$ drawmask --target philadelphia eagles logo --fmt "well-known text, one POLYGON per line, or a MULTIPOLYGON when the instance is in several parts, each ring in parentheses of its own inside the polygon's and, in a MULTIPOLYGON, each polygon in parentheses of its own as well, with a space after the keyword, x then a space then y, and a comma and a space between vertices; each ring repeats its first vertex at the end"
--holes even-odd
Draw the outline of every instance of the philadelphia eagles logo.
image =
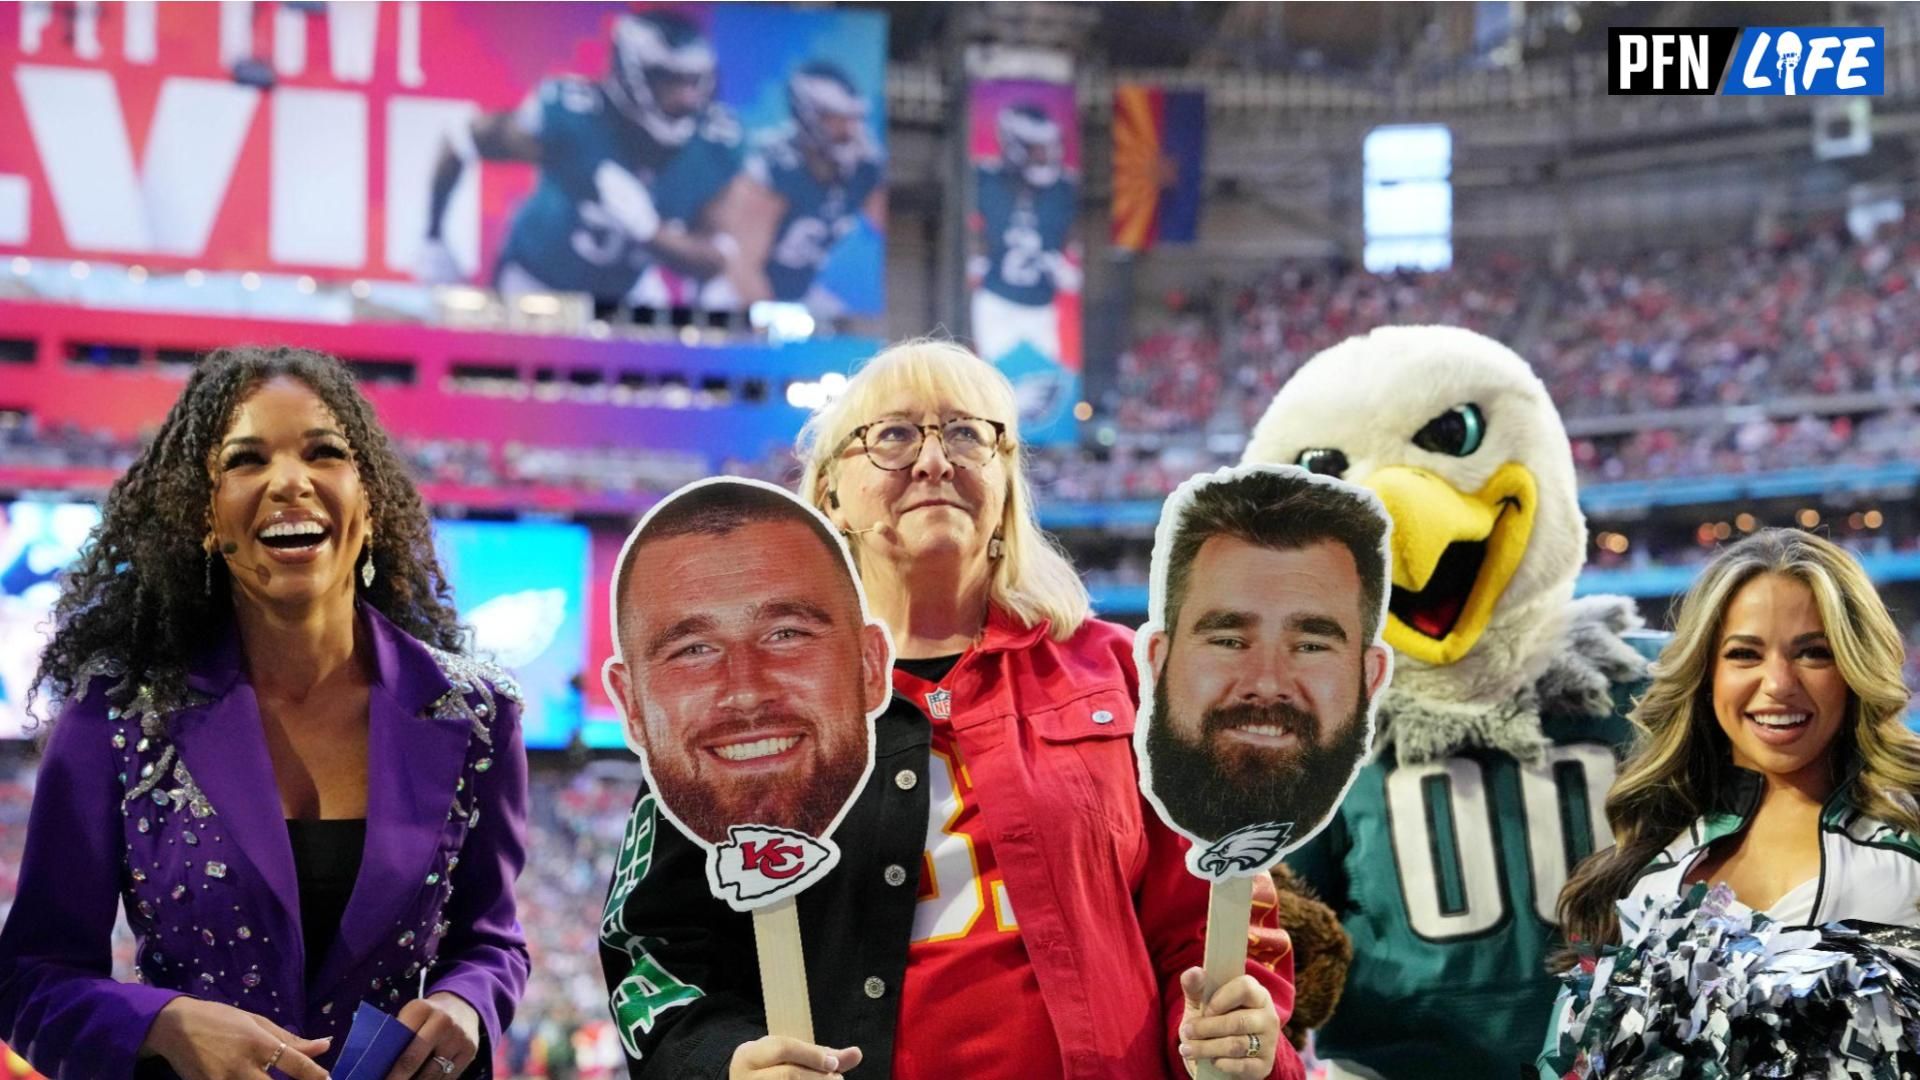
POLYGON ((1276 860, 1294 832, 1294 822, 1264 823, 1244 827, 1226 835, 1199 853, 1195 858, 1196 875, 1215 880, 1252 874, 1276 860))

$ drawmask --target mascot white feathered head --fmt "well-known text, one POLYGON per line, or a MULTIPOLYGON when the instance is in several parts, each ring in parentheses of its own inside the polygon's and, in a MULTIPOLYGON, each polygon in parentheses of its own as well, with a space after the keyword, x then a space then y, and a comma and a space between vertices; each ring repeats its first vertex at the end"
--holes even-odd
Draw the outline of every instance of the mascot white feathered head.
POLYGON ((1251 435, 1244 461, 1293 463, 1367 486, 1380 496, 1392 518, 1393 577, 1385 637, 1400 655, 1395 690, 1452 702, 1499 700, 1532 683, 1562 645, 1566 614, 1586 552, 1586 526, 1577 501, 1574 464, 1564 427, 1543 383, 1514 351, 1478 333, 1452 326, 1383 327, 1330 348, 1311 359, 1282 387, 1251 435))

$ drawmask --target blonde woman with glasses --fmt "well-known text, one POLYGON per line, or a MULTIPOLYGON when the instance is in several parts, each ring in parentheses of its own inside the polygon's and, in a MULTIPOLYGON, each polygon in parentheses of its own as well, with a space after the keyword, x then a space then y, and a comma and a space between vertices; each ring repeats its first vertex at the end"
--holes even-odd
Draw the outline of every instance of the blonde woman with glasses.
POLYGON ((1229 1076, 1297 1075, 1301 1068, 1279 1031, 1291 1004, 1291 964, 1282 973, 1256 966, 1222 991, 1204 1017, 1191 1003, 1204 934, 1206 888, 1182 869, 1180 843, 1141 802, 1132 747, 1137 688, 1130 630, 1091 618, 1086 591, 1066 558, 1039 528, 1022 464, 1013 387, 996 369, 956 344, 916 340, 881 353, 852 380, 843 396, 813 417, 801 439, 806 469, 800 490, 848 535, 874 612, 890 626, 898 653, 894 691, 924 711, 931 788, 924 869, 907 956, 893 1065, 895 1077, 1160 1077, 1199 1058, 1215 1059, 1229 1076))

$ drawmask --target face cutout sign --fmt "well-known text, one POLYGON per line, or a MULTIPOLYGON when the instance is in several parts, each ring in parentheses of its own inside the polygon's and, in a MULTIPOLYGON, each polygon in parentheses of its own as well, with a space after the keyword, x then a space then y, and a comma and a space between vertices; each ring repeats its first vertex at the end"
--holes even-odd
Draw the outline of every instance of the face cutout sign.
POLYGON ((1194 875, 1215 882, 1262 872, 1320 831, 1331 818, 1367 755, 1372 739, 1374 706, 1390 678, 1391 654, 1380 637, 1390 580, 1389 517, 1376 496, 1366 489, 1290 466, 1251 465, 1195 476, 1165 502, 1151 559, 1150 618, 1135 640, 1144 701, 1136 736, 1143 791, 1169 827, 1194 842, 1187 863, 1194 875))
POLYGON ((821 514, 781 488, 755 480, 721 477, 690 483, 650 510, 627 539, 615 572, 611 602, 615 653, 603 672, 609 696, 623 712, 627 736, 667 819, 706 850, 710 888, 737 911, 754 910, 796 894, 833 868, 840 855, 830 836, 873 770, 874 720, 886 705, 891 679, 892 645, 883 625, 869 616, 863 590, 841 537, 821 514))

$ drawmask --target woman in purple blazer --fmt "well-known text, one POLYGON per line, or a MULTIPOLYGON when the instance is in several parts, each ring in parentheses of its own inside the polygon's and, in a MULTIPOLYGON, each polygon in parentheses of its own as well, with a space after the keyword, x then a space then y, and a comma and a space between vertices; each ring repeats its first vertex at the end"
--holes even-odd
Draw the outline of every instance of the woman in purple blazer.
POLYGON ((418 1033, 390 1078, 484 1075, 530 970, 512 887, 525 859, 526 770, 515 687, 502 673, 456 654, 462 642, 423 506, 369 407, 337 360, 304 350, 241 348, 214 352, 197 369, 149 447, 108 494, 101 523, 67 581, 37 680, 59 703, 38 779, 15 902, 0 936, 0 1037, 57 1080, 149 1076, 321 1080, 363 1000, 396 1015, 418 1033), (109 938, 120 903, 138 940, 134 984, 110 977, 109 938))

